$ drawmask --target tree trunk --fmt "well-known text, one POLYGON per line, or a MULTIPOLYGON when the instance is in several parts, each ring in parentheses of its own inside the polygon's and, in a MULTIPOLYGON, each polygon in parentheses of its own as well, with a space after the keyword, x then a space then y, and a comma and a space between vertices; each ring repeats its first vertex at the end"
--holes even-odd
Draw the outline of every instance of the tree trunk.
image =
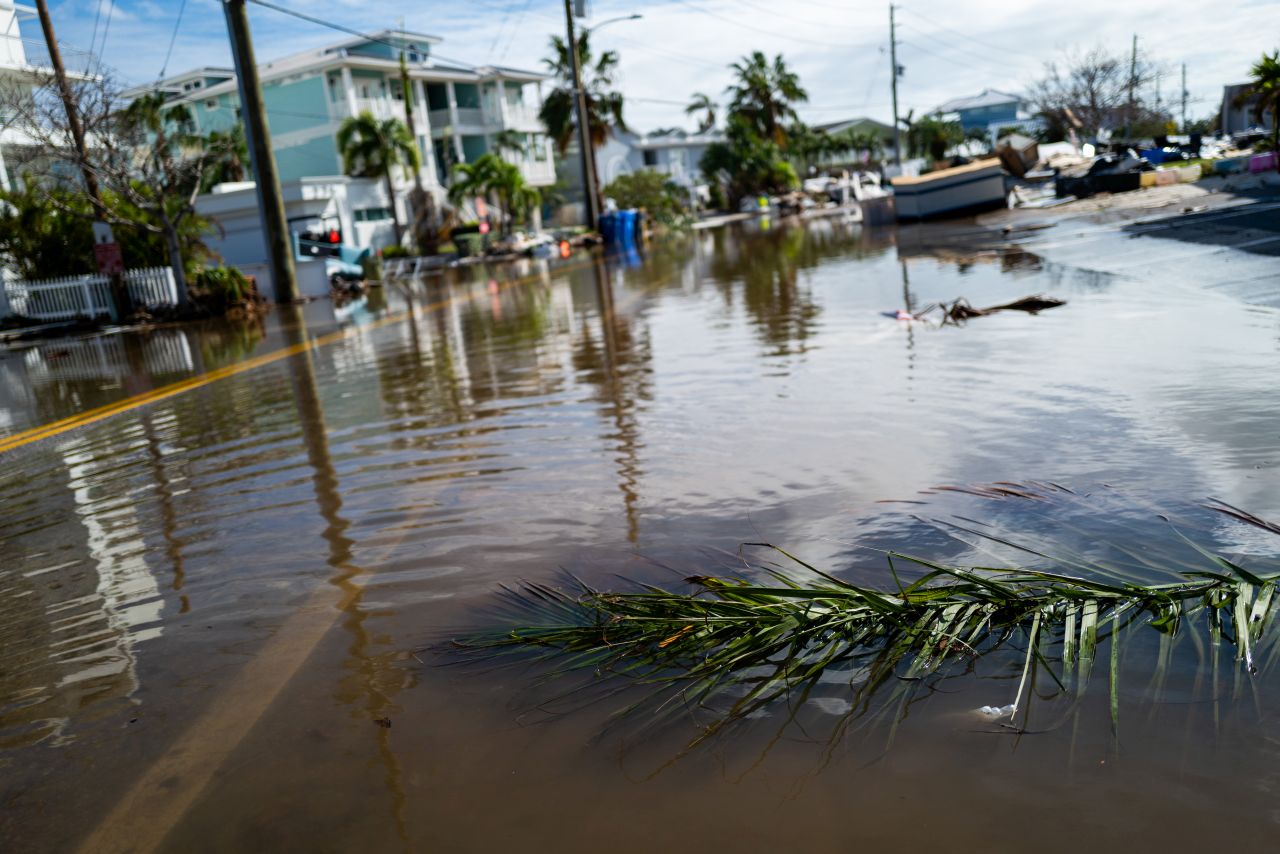
POLYGON ((179 306, 185 307, 189 303, 188 291, 177 225, 170 219, 168 215, 162 212, 161 216, 164 232, 164 237, 173 271, 179 306))
POLYGON ((391 169, 388 169, 385 174, 385 182, 388 195, 390 210, 392 215, 395 246, 400 247, 402 238, 402 228, 397 209, 391 169))

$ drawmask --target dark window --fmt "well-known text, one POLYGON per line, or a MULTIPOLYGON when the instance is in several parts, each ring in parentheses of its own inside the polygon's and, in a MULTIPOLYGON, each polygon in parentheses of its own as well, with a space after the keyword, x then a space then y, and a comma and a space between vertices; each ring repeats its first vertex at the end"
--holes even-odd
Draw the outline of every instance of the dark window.
POLYGON ((643 153, 643 164, 646 166, 656 166, 658 163, 657 153, 653 150, 645 150, 643 153))

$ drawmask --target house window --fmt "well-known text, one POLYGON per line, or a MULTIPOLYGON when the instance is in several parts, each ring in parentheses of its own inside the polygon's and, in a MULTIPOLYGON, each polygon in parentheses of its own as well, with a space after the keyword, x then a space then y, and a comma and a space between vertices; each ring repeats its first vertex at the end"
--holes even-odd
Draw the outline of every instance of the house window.
POLYGON ((644 166, 649 167, 656 166, 658 163, 657 152, 653 150, 643 150, 643 162, 644 166))
POLYGON ((354 217, 356 222, 379 222, 392 219, 392 214, 390 209, 386 207, 377 207, 373 208, 359 208, 354 211, 354 217))
POLYGON ((219 105, 217 99, 209 99, 204 102, 204 106, 206 110, 212 111, 217 109, 219 105))

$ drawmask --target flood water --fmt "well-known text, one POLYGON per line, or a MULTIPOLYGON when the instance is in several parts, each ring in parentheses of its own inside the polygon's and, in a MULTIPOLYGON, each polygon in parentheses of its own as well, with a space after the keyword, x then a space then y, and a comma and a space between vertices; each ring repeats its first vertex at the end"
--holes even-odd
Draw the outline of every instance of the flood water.
MULTIPOLYGON (((1137 850, 1227 841, 1240 850, 1271 850, 1280 824, 1280 688, 1224 660, 1221 684, 1208 685, 1190 639, 1180 640, 1165 681, 1152 684, 1156 645, 1135 630, 1124 657, 1119 726, 1113 731, 1103 683, 1068 721, 1033 707, 1026 735, 994 733, 971 710, 1010 701, 1021 660, 993 663, 914 697, 900 716, 842 729, 849 687, 833 680, 790 719, 783 708, 685 754, 696 716, 645 732, 609 723, 618 701, 574 707, 537 667, 459 666, 439 642, 488 618, 501 583, 578 579, 603 588, 732 570, 741 543, 769 540, 838 575, 890 585, 877 545, 959 563, 979 563, 982 548, 946 527, 960 518, 1049 550, 1194 559, 1157 514, 1171 515, 1203 545, 1267 565, 1280 540, 1197 506, 1209 496, 1278 520, 1280 310, 1232 289, 1229 264, 1179 279, 1099 271, 1042 258, 1034 245, 977 251, 934 245, 927 230, 872 232, 832 222, 702 233, 629 256, 469 270, 380 292, 336 314, 328 303, 275 311, 263 320, 38 344, 0 354, 0 438, 231 366, 221 377, 0 454, 0 851, 500 851, 796 850, 1067 850, 1098 843, 1137 850), (947 327, 899 322, 880 313, 963 297, 979 307, 1042 292, 1068 303, 1036 316, 1010 312, 947 327), (1026 484, 1030 499, 941 489, 997 482, 1026 484)), ((1152 252, 1170 241, 1116 236, 1095 243, 1096 252, 1152 252)))

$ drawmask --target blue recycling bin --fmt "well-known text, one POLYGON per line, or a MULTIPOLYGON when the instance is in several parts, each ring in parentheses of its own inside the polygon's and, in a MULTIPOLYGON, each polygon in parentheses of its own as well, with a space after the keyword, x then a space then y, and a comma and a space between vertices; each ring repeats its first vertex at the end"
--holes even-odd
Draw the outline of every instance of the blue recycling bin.
POLYGON ((608 212, 600 215, 598 223, 599 232, 606 244, 617 244, 620 240, 620 214, 615 212, 608 212))
POLYGON ((638 212, 634 209, 619 211, 620 217, 620 223, 619 227, 620 235, 619 243, 626 245, 630 245, 636 242, 636 234, 638 219, 638 212))

